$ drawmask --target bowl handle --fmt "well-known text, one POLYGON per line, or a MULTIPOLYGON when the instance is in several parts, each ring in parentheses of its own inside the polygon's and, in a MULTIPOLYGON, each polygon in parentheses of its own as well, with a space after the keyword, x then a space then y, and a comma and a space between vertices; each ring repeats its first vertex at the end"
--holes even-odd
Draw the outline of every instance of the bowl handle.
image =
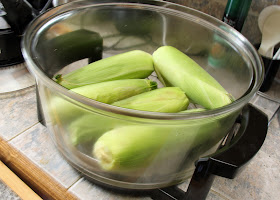
POLYGON ((253 157, 254 157, 261 147, 266 137, 268 126, 268 119, 266 115, 258 109, 249 103, 248 105, 244 107, 242 114, 237 120, 237 124, 241 125, 238 131, 234 137, 228 136, 227 143, 219 148, 219 150, 210 156, 199 159, 196 163, 196 168, 190 183, 187 191, 183 198, 184 200, 189 199, 205 199, 209 191, 214 180, 214 175, 232 179, 245 168, 245 167, 253 157))

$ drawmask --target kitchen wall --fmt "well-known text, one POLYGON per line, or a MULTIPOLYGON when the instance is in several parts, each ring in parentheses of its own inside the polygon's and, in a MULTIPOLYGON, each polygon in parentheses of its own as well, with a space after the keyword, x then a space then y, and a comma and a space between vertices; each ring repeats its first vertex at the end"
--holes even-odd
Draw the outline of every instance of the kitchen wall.
MULTIPOLYGON (((241 33, 253 44, 260 43, 261 39, 261 34, 259 30, 257 21, 258 19, 259 13, 266 7, 272 5, 280 5, 280 0, 252 0, 252 2, 250 10, 245 22, 241 33)), ((213 16, 221 20, 223 15, 227 1, 228 0, 168 0, 168 1, 180 4, 196 9, 213 16)))
MULTIPOLYGON (((252 3, 247 17, 242 30, 241 33, 253 44, 257 44, 261 42, 261 33, 258 27, 258 17, 261 11, 266 7, 272 5, 280 5, 280 0, 252 0, 252 3)), ((227 2, 227 0, 168 0, 168 1, 184 5, 190 7, 208 14, 213 16, 219 19, 222 19, 227 2)), ((278 72, 276 76, 276 78, 279 83, 280 77, 280 70, 278 70, 278 72)))

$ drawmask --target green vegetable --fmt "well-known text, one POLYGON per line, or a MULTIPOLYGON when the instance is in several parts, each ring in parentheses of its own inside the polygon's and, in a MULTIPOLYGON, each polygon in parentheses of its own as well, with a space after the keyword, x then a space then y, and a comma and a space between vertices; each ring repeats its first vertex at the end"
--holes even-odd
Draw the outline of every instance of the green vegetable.
POLYGON ((76 146, 79 144, 87 143, 88 142, 93 142, 100 137, 103 133, 108 131, 119 125, 119 121, 118 120, 97 114, 87 114, 80 117, 75 120, 68 126, 67 130, 69 134, 69 138, 72 145, 76 146))
POLYGON ((126 108, 138 110, 156 112, 178 112, 184 110, 188 107, 189 103, 189 101, 187 97, 183 91, 180 88, 176 87, 166 87, 154 90, 137 95, 131 97, 120 101, 118 101, 112 104, 113 105, 126 108))
POLYGON ((93 154, 100 162, 101 167, 106 170, 115 171, 122 170, 139 168, 144 166, 151 162, 163 145, 167 142, 170 137, 171 129, 162 129, 158 127, 140 126, 125 126, 123 127, 117 128, 107 132, 100 137, 94 145, 93 154))
MULTIPOLYGON (((110 81, 88 85, 76 88, 70 90, 84 96, 101 102, 110 104, 116 101, 124 99, 141 93, 149 91, 157 87, 157 83, 149 80, 141 79, 128 79, 126 80, 120 80, 110 81)), ((53 96, 50 102, 52 113, 58 117, 61 121, 65 121, 67 123, 74 119, 75 119, 87 112, 86 110, 82 108, 80 103, 71 101, 70 99, 65 99, 61 97, 57 96, 53 96)))
POLYGON ((173 167, 172 170, 177 166, 187 162, 191 161, 191 165, 204 153, 208 151, 222 139, 230 126, 228 122, 232 122, 232 120, 228 118, 226 124, 225 122, 222 126, 219 118, 212 117, 214 119, 201 119, 191 120, 182 125, 148 125, 144 126, 138 125, 124 126, 116 128, 105 133, 98 139, 94 145, 92 153, 94 157, 98 159, 100 165, 104 170, 111 171, 124 171, 142 169, 149 167, 150 170, 152 166, 156 168, 171 162, 173 167))
POLYGON ((139 79, 148 77, 154 70, 152 56, 146 52, 138 50, 136 50, 112 56, 92 63, 88 65, 69 73, 65 75, 59 74, 55 76, 56 82, 69 89, 70 89, 96 83, 113 80, 126 79, 139 79))
POLYGON ((117 80, 104 82, 93 84, 88 85, 72 89, 70 90, 72 91, 89 98, 97 101, 109 104, 138 94, 152 90, 157 88, 157 84, 156 82, 144 79, 126 79, 124 80, 117 80))
POLYGON ((194 113, 199 112, 207 110, 203 108, 196 108, 194 109, 190 109, 179 112, 182 113, 194 113))
POLYGON ((186 55, 175 48, 170 46, 164 46, 157 49, 153 54, 153 58, 156 72, 158 76, 162 83, 166 86, 172 86, 179 87, 185 92, 189 99, 195 103, 199 104, 208 109, 212 109, 224 106, 231 103, 233 101, 231 95, 207 72, 202 68, 193 60, 186 55))

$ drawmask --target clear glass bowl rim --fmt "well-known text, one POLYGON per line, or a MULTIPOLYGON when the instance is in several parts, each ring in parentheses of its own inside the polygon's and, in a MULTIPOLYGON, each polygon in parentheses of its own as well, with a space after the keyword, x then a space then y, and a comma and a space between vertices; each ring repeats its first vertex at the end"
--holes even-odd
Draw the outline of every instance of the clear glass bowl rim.
POLYGON ((23 56, 27 64, 29 70, 35 78, 38 85, 38 80, 46 86, 59 94, 65 95, 69 98, 86 105, 87 109, 90 107, 95 107, 94 113, 98 109, 123 115, 143 118, 154 119, 177 120, 193 119, 208 118, 236 111, 245 106, 253 97, 259 89, 264 79, 264 67, 260 56, 253 45, 240 33, 231 27, 219 20, 207 14, 191 8, 170 2, 155 0, 123 0, 119 1, 113 0, 108 1, 104 0, 93 1, 89 0, 80 0, 61 5, 39 15, 30 23, 26 29, 21 43, 23 56), (32 57, 31 46, 32 48, 32 40, 36 32, 46 23, 51 19, 66 12, 85 7, 101 7, 110 5, 114 6, 125 5, 141 5, 141 7, 150 6, 161 6, 170 9, 174 12, 180 12, 184 14, 189 14, 200 19, 206 21, 213 26, 217 27, 218 31, 236 38, 240 42, 246 46, 253 68, 254 78, 246 94, 232 103, 216 109, 208 110, 195 113, 163 113, 143 111, 122 108, 103 103, 84 97, 69 90, 61 86, 45 75, 43 71, 37 66, 32 57), (228 27, 225 29, 218 29, 219 26, 228 27))

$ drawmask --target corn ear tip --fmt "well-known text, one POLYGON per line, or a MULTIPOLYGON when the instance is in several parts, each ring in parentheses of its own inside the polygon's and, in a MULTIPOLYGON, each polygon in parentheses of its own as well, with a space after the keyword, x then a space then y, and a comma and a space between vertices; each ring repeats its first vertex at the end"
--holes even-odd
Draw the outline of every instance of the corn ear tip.
POLYGON ((157 89, 158 85, 157 86, 157 82, 153 81, 150 81, 150 84, 151 90, 157 89))
POLYGON ((62 80, 62 74, 57 74, 54 78, 57 83, 60 83, 62 80))

